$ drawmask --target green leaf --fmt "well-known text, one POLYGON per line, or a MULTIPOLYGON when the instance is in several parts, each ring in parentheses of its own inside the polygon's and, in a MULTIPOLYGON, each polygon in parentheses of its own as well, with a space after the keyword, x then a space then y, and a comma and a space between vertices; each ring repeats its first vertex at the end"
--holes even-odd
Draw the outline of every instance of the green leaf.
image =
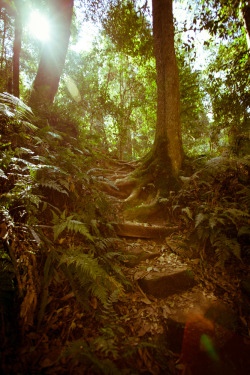
POLYGON ((8 178, 5 174, 1 168, 0 170, 0 178, 4 178, 4 179, 8 180, 8 178))
POLYGON ((189 207, 186 207, 182 209, 182 212, 186 213, 189 219, 190 218, 192 221, 193 219, 193 214, 189 207))
POLYGON ((238 231, 238 237, 244 236, 245 235, 250 236, 250 227, 242 226, 238 231))
POLYGON ((67 222, 65 221, 61 222, 61 223, 54 226, 53 225, 54 239, 55 241, 61 233, 65 230, 67 226, 67 222))
POLYGON ((208 215, 203 213, 199 213, 196 217, 195 220, 195 228, 196 228, 202 223, 206 220, 208 219, 208 215))

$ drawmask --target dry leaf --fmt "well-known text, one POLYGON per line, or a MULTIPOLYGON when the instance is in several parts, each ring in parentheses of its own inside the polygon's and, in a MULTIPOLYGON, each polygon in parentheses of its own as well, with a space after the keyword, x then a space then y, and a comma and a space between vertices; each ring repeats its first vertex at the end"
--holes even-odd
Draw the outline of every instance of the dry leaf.
POLYGON ((163 316, 164 318, 168 318, 168 315, 171 314, 171 309, 167 306, 165 306, 162 308, 163 312, 163 316))
POLYGON ((137 271, 134 275, 134 279, 135 281, 139 279, 144 277, 147 273, 148 272, 144 270, 142 271, 137 271))
POLYGON ((42 367, 40 368, 45 368, 53 366, 54 362, 52 361, 48 358, 47 358, 43 360, 40 365, 42 367))
POLYGON ((245 326, 246 326, 247 328, 248 324, 246 320, 245 317, 241 316, 240 315, 240 319, 245 326))
POLYGON ((74 297, 75 296, 74 292, 71 292, 69 293, 60 299, 63 301, 65 301, 69 299, 74 297))
POLYGON ((142 327, 140 329, 138 333, 138 336, 141 337, 143 336, 151 330, 151 324, 148 323, 146 324, 142 327))
POLYGON ((152 303, 149 299, 145 297, 146 298, 142 298, 141 301, 142 302, 143 302, 148 305, 152 303))
POLYGON ((96 297, 92 296, 90 303, 89 301, 90 306, 94 309, 97 309, 98 305, 98 302, 96 297))

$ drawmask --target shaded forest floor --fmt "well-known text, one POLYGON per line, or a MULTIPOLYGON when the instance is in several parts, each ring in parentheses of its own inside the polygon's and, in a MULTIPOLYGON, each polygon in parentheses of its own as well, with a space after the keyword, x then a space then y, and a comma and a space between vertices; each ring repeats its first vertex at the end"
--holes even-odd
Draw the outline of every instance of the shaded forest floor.
MULTIPOLYGON (((216 173, 212 174, 209 168, 199 174, 191 174, 183 179, 183 186, 180 191, 172 194, 169 199, 159 197, 152 184, 146 186, 137 202, 126 202, 131 190, 129 185, 122 184, 122 179, 135 169, 137 163, 126 163, 107 157, 99 158, 90 171, 98 183, 97 191, 104 196, 107 202, 106 210, 110 211, 110 222, 112 234, 111 248, 113 252, 119 251, 119 256, 112 261, 118 264, 125 286, 121 293, 112 293, 106 304, 102 304, 94 292, 83 307, 74 288, 74 280, 68 278, 57 268, 51 273, 48 284, 43 286, 38 299, 47 301, 36 315, 36 293, 26 294, 26 302, 12 314, 8 322, 2 309, 2 330, 1 359, 2 373, 7 374, 174 374, 249 374, 250 330, 249 276, 250 270, 248 241, 249 237, 246 228, 240 237, 243 254, 223 249, 237 247, 234 242, 226 244, 225 228, 231 230, 232 220, 226 223, 229 214, 237 224, 242 221, 240 228, 245 228, 249 220, 248 214, 244 215, 239 208, 231 207, 224 217, 216 208, 223 197, 231 194, 230 187, 237 193, 246 186, 249 178, 249 163, 238 162, 237 168, 221 158, 214 162, 216 173), (207 194, 207 204, 214 209, 208 220, 208 208, 195 217, 195 207, 203 204, 201 194, 207 194), (210 234, 221 226, 216 241, 220 236, 223 241, 212 248, 210 234)), ((40 263, 44 264, 43 255, 36 259, 31 250, 26 258, 21 252, 27 250, 20 235, 14 249, 17 262, 24 262, 27 275, 19 274, 23 285, 26 281, 32 288, 40 263)), ((58 245, 70 246, 73 240, 78 244, 81 240, 76 235, 54 240, 58 245)), ((53 205, 65 206, 60 193, 53 198, 53 205)), ((44 275, 49 273, 50 265, 45 262, 44 275)), ((52 239, 49 228, 44 231, 52 239)), ((111 233, 106 232, 107 242, 111 233)), ((244 193, 238 196, 243 201, 244 193)), ((44 227, 48 224, 44 218, 44 227)), ((105 236, 105 229, 101 233, 105 236)))

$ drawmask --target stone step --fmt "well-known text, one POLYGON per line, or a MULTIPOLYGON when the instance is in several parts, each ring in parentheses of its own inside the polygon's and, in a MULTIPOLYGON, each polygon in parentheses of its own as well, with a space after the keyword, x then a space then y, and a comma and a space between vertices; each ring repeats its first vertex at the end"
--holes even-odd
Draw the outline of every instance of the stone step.
POLYGON ((176 231, 177 227, 170 227, 154 225, 150 226, 145 223, 123 222, 125 223, 112 223, 112 225, 117 235, 121 237, 132 237, 136 238, 155 239, 163 239, 171 234, 175 231, 176 231))
POLYGON ((184 265, 180 266, 174 270, 171 267, 163 272, 148 272, 145 276, 138 280, 138 283, 143 291, 144 292, 158 298, 166 298, 171 295, 181 293, 194 286, 195 282, 192 272, 188 268, 188 267, 184 265))

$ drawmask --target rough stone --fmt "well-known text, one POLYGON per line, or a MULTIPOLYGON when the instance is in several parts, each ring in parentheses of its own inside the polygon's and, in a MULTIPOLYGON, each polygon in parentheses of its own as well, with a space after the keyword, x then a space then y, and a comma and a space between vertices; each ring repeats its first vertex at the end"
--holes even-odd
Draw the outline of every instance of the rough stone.
POLYGON ((173 294, 180 293, 194 286, 195 282, 192 274, 186 266, 182 266, 184 267, 178 268, 174 271, 173 270, 169 271, 167 270, 164 272, 151 272, 143 278, 138 280, 140 286, 144 292, 152 295, 159 298, 165 298, 173 294))
POLYGON ((152 239, 163 239, 167 236, 173 233, 176 229, 177 228, 172 227, 158 226, 149 226, 144 224, 128 222, 124 222, 126 223, 112 223, 112 225, 118 236, 125 237, 143 238, 152 239))

